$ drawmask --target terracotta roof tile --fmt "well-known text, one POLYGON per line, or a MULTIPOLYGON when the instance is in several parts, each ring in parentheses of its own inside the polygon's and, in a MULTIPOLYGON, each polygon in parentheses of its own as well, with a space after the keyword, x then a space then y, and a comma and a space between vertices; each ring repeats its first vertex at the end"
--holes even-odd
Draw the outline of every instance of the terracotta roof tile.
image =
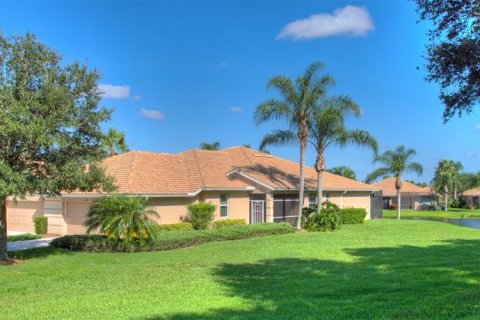
POLYGON ((463 192, 462 195, 465 196, 479 196, 480 194, 480 187, 475 188, 471 189, 470 189, 463 192))
MULTIPOLYGON (((392 177, 385 179, 376 183, 371 185, 375 188, 383 191, 383 196, 392 196, 396 195, 395 181, 395 177, 392 177)), ((402 184, 401 193, 417 193, 423 195, 427 195, 431 194, 431 189, 429 186, 425 187, 421 187, 407 181, 402 180, 402 184)))

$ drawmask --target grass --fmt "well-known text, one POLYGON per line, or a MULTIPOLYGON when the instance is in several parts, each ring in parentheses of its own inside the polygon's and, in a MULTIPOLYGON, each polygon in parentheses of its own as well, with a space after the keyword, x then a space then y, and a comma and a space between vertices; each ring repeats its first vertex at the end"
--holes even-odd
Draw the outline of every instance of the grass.
POLYGON ((31 234, 27 233, 25 234, 17 235, 7 236, 7 242, 14 242, 18 241, 31 240, 39 239, 42 237, 36 234, 31 234))
POLYGON ((28 251, 16 255, 26 259, 22 264, 0 267, 0 307, 3 319, 241 319, 316 319, 320 318, 341 319, 416 319, 477 318, 480 313, 480 269, 477 264, 480 259, 480 231, 436 222, 416 221, 376 220, 360 225, 347 225, 337 232, 317 233, 300 233, 224 242, 212 242, 192 248, 154 252, 97 254, 91 253, 73 253, 55 249, 47 249, 28 251))
MULTIPOLYGON (((401 217, 425 217, 432 218, 430 217, 445 218, 480 218, 480 210, 450 208, 447 212, 443 211, 423 211, 407 210, 401 209, 401 217)), ((383 210, 383 216, 391 218, 397 216, 396 210, 383 210)))

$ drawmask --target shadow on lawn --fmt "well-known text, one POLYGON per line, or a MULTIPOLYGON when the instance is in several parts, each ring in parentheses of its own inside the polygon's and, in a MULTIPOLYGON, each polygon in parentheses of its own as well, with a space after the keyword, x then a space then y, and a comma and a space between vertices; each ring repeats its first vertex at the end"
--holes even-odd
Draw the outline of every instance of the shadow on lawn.
MULTIPOLYGON (((456 240, 428 247, 367 248, 346 250, 353 258, 353 262, 341 262, 333 260, 299 259, 295 258, 267 260, 251 264, 223 264, 213 271, 213 275, 225 288, 225 296, 241 297, 246 300, 245 310, 231 309, 213 309, 200 313, 185 313, 168 316, 151 317, 147 319, 248 319, 285 318, 289 319, 348 318, 412 318, 419 319, 476 317, 480 311, 480 266, 480 240, 456 240)), ((208 301, 210 307, 213 301, 208 301)))
POLYGON ((42 248, 37 248, 17 251, 9 252, 8 254, 10 259, 25 260, 32 259, 43 258, 54 255, 70 255, 73 253, 66 250, 50 247, 46 247, 42 248))

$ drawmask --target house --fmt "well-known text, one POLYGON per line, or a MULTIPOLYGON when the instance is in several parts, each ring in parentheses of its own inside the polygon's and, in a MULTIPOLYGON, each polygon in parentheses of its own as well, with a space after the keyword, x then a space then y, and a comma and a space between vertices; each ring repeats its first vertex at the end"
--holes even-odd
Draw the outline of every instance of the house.
MULTIPOLYGON (((298 178, 299 167, 298 163, 277 157, 244 147, 232 147, 220 151, 192 150, 174 154, 134 151, 107 158, 103 163, 107 174, 112 176, 118 188, 117 192, 121 194, 142 196, 148 198, 149 206, 157 210, 160 216, 159 224, 179 223, 186 214, 186 205, 201 201, 210 202, 216 205, 215 219, 244 219, 248 223, 288 221, 295 224, 299 200, 298 178)), ((47 216, 49 223, 49 232, 59 234, 78 234, 86 232, 83 224, 92 201, 105 195, 97 192, 79 193, 65 193, 56 198, 46 198, 39 196, 16 200, 10 199, 7 203, 8 230, 33 232, 32 217, 38 215, 47 216)), ((370 213, 371 195, 375 188, 367 184, 325 172, 323 180, 324 188, 323 201, 330 201, 342 207, 353 207, 364 208, 370 213)), ((305 205, 314 205, 316 198, 316 171, 310 167, 305 167, 306 180, 305 205)))
MULTIPOLYGON (((401 209, 411 209, 416 210, 420 209, 422 205, 429 205, 434 199, 434 197, 429 186, 425 187, 421 187, 407 181, 402 180, 401 197, 401 209)), ((375 188, 383 191, 383 205, 386 209, 397 205, 397 192, 395 186, 395 177, 391 177, 371 185, 375 188)))
POLYGON ((470 208, 479 208, 480 206, 480 186, 476 188, 470 189, 463 192, 461 196, 465 201, 467 206, 470 208))

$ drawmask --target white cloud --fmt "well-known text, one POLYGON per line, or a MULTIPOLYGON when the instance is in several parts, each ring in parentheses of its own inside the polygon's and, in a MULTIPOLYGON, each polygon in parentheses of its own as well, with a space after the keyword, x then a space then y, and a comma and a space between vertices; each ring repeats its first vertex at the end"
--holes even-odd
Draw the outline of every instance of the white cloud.
POLYGON ((368 32, 373 30, 374 26, 369 13, 366 7, 361 7, 348 5, 342 8, 337 9, 332 13, 323 13, 312 15, 307 18, 294 21, 285 26, 277 37, 277 39, 283 39, 287 38, 298 39, 308 39, 326 37, 338 35, 344 35, 365 36, 368 32))
POLYGON ((471 157, 469 158, 475 157, 479 154, 472 152, 466 152, 465 155, 467 157, 471 157))
POLYGON ((141 96, 139 95, 135 95, 132 97, 132 101, 136 102, 137 101, 141 99, 141 96))
POLYGON ((161 121, 165 119, 165 116, 161 111, 157 110, 150 110, 142 108, 140 111, 140 114, 144 117, 148 119, 161 121))
POLYGON ((238 113, 243 111, 244 110, 240 107, 231 107, 230 110, 231 112, 238 113))
POLYGON ((130 87, 127 85, 121 85, 103 84, 99 84, 98 86, 99 90, 101 93, 103 98, 118 99, 127 99, 130 95, 130 87))

